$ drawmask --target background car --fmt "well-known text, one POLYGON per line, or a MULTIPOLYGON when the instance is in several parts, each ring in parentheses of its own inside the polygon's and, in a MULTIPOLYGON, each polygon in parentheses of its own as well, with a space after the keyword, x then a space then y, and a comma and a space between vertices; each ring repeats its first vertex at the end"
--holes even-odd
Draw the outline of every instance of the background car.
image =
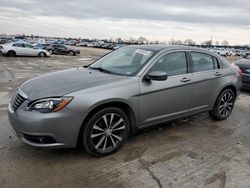
POLYGON ((229 55, 229 51, 228 51, 224 49, 212 49, 211 51, 220 55, 223 56, 227 57, 229 55))
POLYGON ((77 46, 87 46, 88 44, 88 42, 79 42, 79 43, 75 45, 77 46))
POLYGON ((1 52, 3 55, 12 56, 34 56, 45 57, 50 56, 50 53, 47 51, 43 49, 34 48, 31 44, 23 43, 6 43, 8 44, 1 45, 1 52))
POLYGON ((0 39, 0 44, 6 44, 7 43, 14 42, 14 40, 10 39, 0 39))
POLYGON ((243 86, 242 84, 242 89, 249 90, 250 90, 250 54, 247 55, 243 57, 245 58, 238 60, 237 62, 233 63, 240 68, 242 72, 242 80, 243 86))
POLYGON ((50 52, 50 54, 54 54, 69 55, 74 56, 72 55, 80 54, 80 50, 76 49, 70 47, 65 45, 53 44, 54 45, 50 45, 44 48, 46 49, 46 50, 50 52))
POLYGON ((246 54, 250 52, 247 50, 236 50, 236 56, 242 56, 242 57, 246 55, 246 54))

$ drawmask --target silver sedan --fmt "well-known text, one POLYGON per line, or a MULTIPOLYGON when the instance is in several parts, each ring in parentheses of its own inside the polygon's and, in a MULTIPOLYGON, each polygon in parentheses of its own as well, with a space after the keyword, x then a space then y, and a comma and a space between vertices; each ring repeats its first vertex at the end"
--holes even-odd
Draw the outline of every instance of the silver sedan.
POLYGON ((96 62, 85 68, 66 70, 46 75, 29 80, 20 85, 14 94, 8 107, 9 120, 16 135, 25 143, 33 146, 54 148, 83 146, 88 153, 97 156, 104 156, 116 152, 125 142, 130 134, 141 128, 205 112, 209 112, 212 117, 218 120, 224 120, 231 114, 241 86, 241 76, 239 68, 230 64, 223 58, 214 53, 202 49, 180 46, 140 45, 142 46, 129 46, 121 48, 105 56, 96 62))
POLYGON ((4 55, 11 56, 11 57, 18 56, 32 56, 45 57, 49 57, 51 54, 46 50, 37 48, 31 45, 32 44, 24 43, 17 42, 15 43, 7 43, 0 46, 1 53, 4 55))

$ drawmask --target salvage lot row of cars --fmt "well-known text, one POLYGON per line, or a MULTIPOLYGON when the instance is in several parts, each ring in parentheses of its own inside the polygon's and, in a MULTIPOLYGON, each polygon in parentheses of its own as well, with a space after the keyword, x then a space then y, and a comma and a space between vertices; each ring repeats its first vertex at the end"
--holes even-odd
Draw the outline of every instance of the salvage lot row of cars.
POLYGON ((51 44, 39 46, 34 46, 28 43, 20 42, 9 42, 5 44, 1 44, 0 47, 1 54, 13 57, 16 56, 27 56, 44 57, 48 57, 52 54, 70 55, 71 56, 75 55, 80 54, 80 51, 69 46, 63 45, 51 44))
POLYGON ((236 50, 237 49, 233 49, 227 48, 229 49, 221 48, 211 48, 207 49, 213 52, 222 56, 226 56, 224 57, 231 56, 245 56, 249 54, 249 51, 244 49, 240 49, 236 50))

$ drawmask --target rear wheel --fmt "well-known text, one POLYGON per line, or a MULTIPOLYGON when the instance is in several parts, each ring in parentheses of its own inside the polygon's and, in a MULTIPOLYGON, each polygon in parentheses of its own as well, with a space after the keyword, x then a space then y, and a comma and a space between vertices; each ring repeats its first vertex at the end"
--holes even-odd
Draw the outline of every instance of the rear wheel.
POLYGON ((70 56, 73 56, 74 54, 73 50, 72 52, 71 50, 69 53, 70 56))
POLYGON ((235 96, 234 92, 230 89, 227 89, 223 91, 219 96, 213 109, 210 113, 210 115, 214 118, 218 120, 224 120, 230 115, 233 110, 236 97, 235 96))
POLYGON ((118 108, 110 107, 111 108, 106 108, 98 112, 92 116, 85 126, 84 130, 82 135, 83 145, 86 151, 92 155, 97 156, 105 156, 113 153, 117 151, 126 141, 129 134, 129 130, 130 126, 129 124, 129 120, 126 114, 122 110, 118 108))
POLYGON ((6 54, 11 57, 15 57, 16 56, 16 52, 14 51, 10 51, 6 54))

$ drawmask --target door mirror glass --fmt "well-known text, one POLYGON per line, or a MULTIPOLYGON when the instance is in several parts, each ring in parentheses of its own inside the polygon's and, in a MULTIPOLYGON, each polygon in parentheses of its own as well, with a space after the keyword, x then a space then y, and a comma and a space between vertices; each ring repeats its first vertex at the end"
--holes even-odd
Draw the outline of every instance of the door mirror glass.
POLYGON ((160 71, 155 71, 150 73, 146 76, 147 81, 148 80, 163 81, 167 80, 168 76, 166 72, 160 71))

